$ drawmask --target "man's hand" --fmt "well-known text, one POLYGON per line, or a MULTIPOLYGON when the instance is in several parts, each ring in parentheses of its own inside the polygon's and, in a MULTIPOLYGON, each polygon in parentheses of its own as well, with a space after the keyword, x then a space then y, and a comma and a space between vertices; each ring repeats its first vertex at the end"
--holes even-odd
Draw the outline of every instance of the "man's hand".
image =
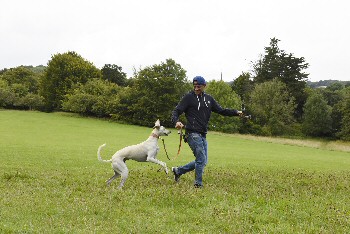
POLYGON ((180 129, 184 127, 184 125, 179 121, 177 122, 176 123, 175 128, 178 129, 180 129))
POLYGON ((252 118, 251 115, 245 115, 244 111, 237 111, 237 112, 239 116, 239 117, 247 119, 251 119, 252 118))

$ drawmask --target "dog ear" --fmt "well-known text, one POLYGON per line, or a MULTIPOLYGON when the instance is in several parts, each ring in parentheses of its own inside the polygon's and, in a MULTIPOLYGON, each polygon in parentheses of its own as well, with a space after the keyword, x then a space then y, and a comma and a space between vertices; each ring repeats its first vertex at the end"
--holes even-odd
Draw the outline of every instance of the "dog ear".
POLYGON ((160 126, 160 120, 159 119, 155 122, 155 126, 152 128, 159 128, 160 126))

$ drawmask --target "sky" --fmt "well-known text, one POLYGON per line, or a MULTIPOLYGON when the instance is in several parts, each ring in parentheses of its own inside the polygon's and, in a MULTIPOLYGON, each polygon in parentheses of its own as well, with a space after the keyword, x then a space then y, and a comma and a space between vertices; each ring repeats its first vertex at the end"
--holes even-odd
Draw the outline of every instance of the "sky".
POLYGON ((252 62, 256 62, 274 37, 280 40, 278 44, 280 49, 297 57, 304 57, 310 68, 304 71, 309 74, 309 81, 330 80, 350 81, 348 69, 350 65, 350 2, 346 0, 246 0, 242 1, 226 0, 84 0, 0 0, 0 69, 16 67, 22 65, 46 65, 55 54, 74 51, 100 69, 106 64, 117 64, 131 78, 133 71, 164 62, 170 58, 187 71, 187 77, 191 79, 199 74, 207 80, 219 80, 232 81, 244 72, 252 72, 252 62))

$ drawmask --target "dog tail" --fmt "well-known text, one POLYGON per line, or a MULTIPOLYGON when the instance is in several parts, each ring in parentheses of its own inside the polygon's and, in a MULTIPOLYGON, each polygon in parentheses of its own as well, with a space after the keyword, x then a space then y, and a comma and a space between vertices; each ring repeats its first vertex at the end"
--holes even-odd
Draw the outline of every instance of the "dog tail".
POLYGON ((97 152, 98 160, 101 162, 110 163, 113 161, 111 160, 103 160, 100 153, 102 149, 102 148, 106 146, 106 143, 100 146, 99 147, 97 152))

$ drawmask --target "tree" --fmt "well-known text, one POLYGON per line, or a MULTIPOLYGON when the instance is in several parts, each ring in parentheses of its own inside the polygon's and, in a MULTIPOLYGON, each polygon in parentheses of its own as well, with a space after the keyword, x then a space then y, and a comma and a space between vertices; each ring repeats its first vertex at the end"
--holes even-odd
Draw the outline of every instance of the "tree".
POLYGON ((61 109, 61 105, 65 95, 70 92, 70 89, 74 86, 72 85, 80 83, 82 84, 86 83, 89 79, 94 78, 101 78, 101 71, 95 67, 92 63, 87 61, 75 52, 66 52, 68 53, 58 54, 54 55, 49 62, 45 73, 42 80, 41 87, 41 94, 45 99, 45 104, 47 111, 59 110, 61 109))
POLYGON ((329 86, 328 86, 324 89, 319 89, 321 93, 327 102, 328 105, 333 106, 338 103, 341 99, 341 97, 340 90, 341 90, 345 88, 345 86, 340 83, 334 83, 329 86))
POLYGON ((238 78, 234 80, 231 86, 231 87, 240 97, 243 102, 247 102, 249 98, 249 96, 252 91, 254 87, 253 81, 250 79, 251 77, 250 73, 242 73, 238 78))
POLYGON ((265 55, 260 58, 253 66, 253 72, 255 73, 254 80, 255 83, 261 83, 272 80, 276 78, 287 85, 287 89, 295 99, 297 105, 296 110, 296 117, 300 118, 302 115, 303 106, 306 100, 307 96, 305 92, 306 82, 309 74, 302 71, 309 67, 309 64, 305 62, 305 57, 296 58, 292 53, 288 54, 283 50, 279 50, 278 44, 279 40, 273 37, 270 42, 270 46, 265 48, 265 55))
MULTIPOLYGON (((230 87, 230 86, 223 81, 210 81, 207 86, 206 93, 211 94, 222 107, 227 108, 240 109, 241 101, 239 97, 230 87)), ((241 125, 241 121, 237 118, 233 118, 225 116, 220 115, 212 112, 209 129, 210 130, 220 131, 230 133, 234 133, 238 132, 241 125)))
POLYGON ((323 96, 319 92, 315 92, 309 96, 305 104, 304 109, 304 116, 302 124, 302 131, 307 135, 317 137, 329 136, 332 130, 332 120, 331 115, 332 109, 327 103, 323 96))
POLYGON ((6 80, 0 79, 0 107, 8 107, 13 106, 14 101, 16 98, 15 94, 13 93, 8 84, 6 80))
POLYGON ((38 93, 39 86, 40 76, 36 74, 28 68, 27 68, 23 66, 19 66, 19 67, 9 69, 4 72, 2 76, 2 79, 6 80, 10 86, 14 85, 15 84, 20 84, 24 86, 28 89, 28 92, 34 93, 38 93))
POLYGON ((282 135, 291 133, 294 122, 293 114, 295 106, 294 99, 288 92, 286 85, 282 82, 276 79, 266 82, 256 85, 252 93, 249 106, 256 123, 263 127, 263 134, 268 135, 282 135))
POLYGON ((332 135, 335 136, 337 135, 337 132, 339 132, 341 128, 342 116, 342 104, 341 102, 344 97, 343 92, 342 90, 345 89, 345 86, 339 82, 332 83, 324 89, 318 89, 318 90, 323 96, 328 105, 332 108, 331 119, 332 117, 332 135))
POLYGON ((40 74, 34 73, 29 67, 20 66, 19 67, 8 69, 0 75, 0 82, 1 80, 0 89, 0 105, 7 108, 26 109, 41 109, 43 102, 43 98, 38 93, 40 78, 40 74))
POLYGON ((135 73, 132 86, 122 91, 120 97, 120 102, 118 108, 114 111, 114 116, 116 119, 139 125, 148 126, 159 118, 164 126, 172 126, 170 118, 172 111, 182 96, 189 87, 186 78, 186 71, 172 59, 167 59, 166 62, 147 67, 135 73))
POLYGON ((350 87, 347 87, 347 88, 343 90, 343 98, 341 102, 340 103, 340 110, 342 115, 341 126, 341 130, 339 131, 338 136, 341 138, 339 139, 350 141, 350 87))
POLYGON ((122 71, 122 67, 118 66, 114 64, 113 65, 109 64, 105 64, 103 68, 101 70, 103 79, 106 80, 107 80, 120 86, 126 86, 127 82, 127 74, 123 72, 122 71))
POLYGON ((0 71, 0 76, 8 70, 9 69, 5 68, 1 70, 0 71))

